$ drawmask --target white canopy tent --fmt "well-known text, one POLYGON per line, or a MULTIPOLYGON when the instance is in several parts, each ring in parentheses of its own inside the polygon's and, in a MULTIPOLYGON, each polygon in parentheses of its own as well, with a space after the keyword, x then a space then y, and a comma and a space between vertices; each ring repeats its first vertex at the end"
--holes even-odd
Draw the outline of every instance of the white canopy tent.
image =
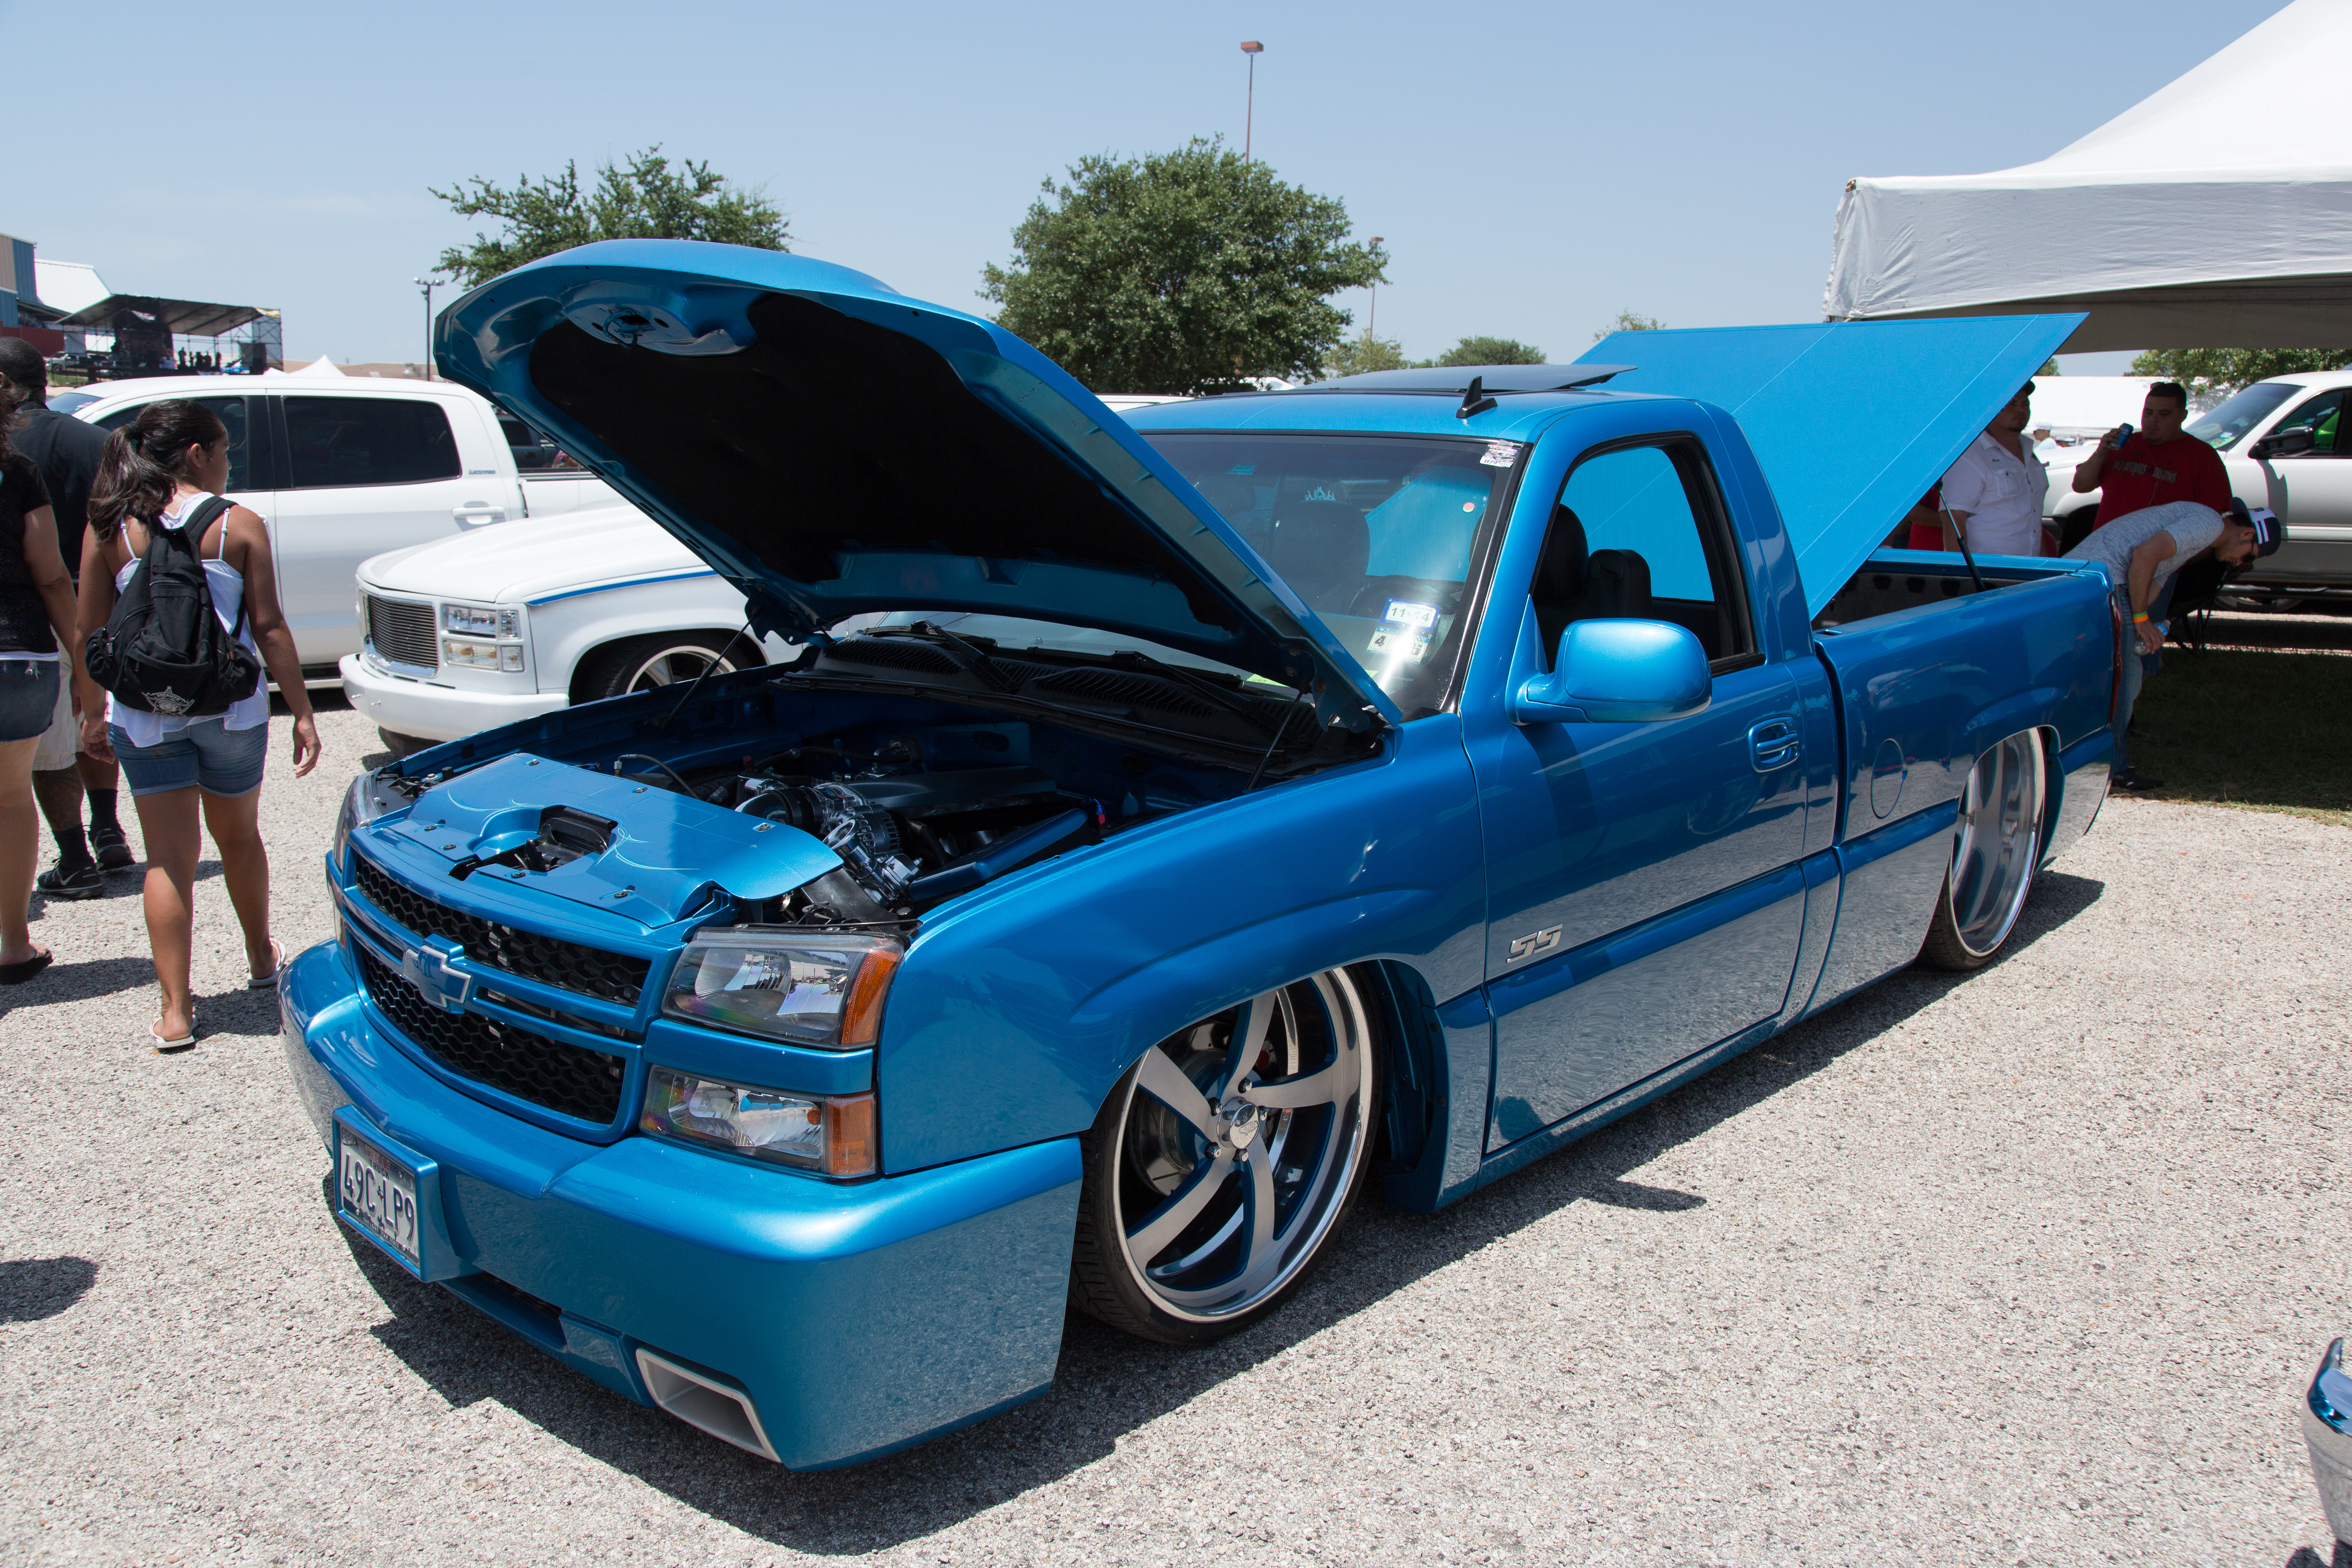
POLYGON ((1848 184, 1838 212, 1824 310, 1830 320, 2085 310, 2089 318, 2063 347, 2065 352, 2208 346, 2292 347, 2352 344, 2352 117, 2344 112, 2352 69, 2352 0, 2298 0, 2142 102, 2042 162, 1983 175, 1859 178, 1848 184))

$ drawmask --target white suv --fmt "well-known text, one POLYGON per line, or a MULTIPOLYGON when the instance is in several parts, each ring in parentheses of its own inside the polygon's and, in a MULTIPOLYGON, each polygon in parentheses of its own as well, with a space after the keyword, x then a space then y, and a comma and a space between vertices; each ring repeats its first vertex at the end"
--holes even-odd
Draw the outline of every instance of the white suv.
POLYGON ((617 497, 600 478, 574 465, 556 466, 535 433, 498 415, 487 399, 453 383, 274 373, 256 377, 216 374, 131 379, 53 393, 49 406, 110 430, 128 423, 152 401, 191 398, 220 416, 230 434, 230 496, 268 521, 281 601, 307 682, 333 681, 339 659, 360 649, 363 636, 352 600, 354 571, 369 556, 523 518, 614 504, 617 497))

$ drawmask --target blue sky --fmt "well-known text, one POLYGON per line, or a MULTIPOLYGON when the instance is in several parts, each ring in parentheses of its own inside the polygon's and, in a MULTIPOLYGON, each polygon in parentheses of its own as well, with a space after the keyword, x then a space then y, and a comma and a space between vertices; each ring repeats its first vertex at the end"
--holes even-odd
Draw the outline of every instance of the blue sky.
POLYGON ((120 1, 102 8, 0 0, 0 37, 42 89, 0 186, 0 226, 55 258, 93 262, 115 289, 279 307, 289 359, 412 360, 421 352, 422 302, 409 280, 471 231, 425 188, 593 163, 654 142, 767 191, 791 216, 793 249, 867 270, 908 293, 975 310, 981 266, 1007 258, 1010 232, 1045 179, 1087 152, 1141 153, 1244 128, 1244 38, 1260 38, 1254 149, 1286 178, 1344 201, 1360 235, 1383 235, 1394 258, 1378 301, 1379 331, 1429 356, 1468 332, 1515 336, 1571 359, 1620 308, 1687 326, 1818 319, 1837 195, 1850 175, 1986 171, 2042 158, 2147 95, 2279 9, 2284 0, 2046 4, 2029 10, 1904 5, 1261 4, 820 6, 725 4, 385 6, 120 1))

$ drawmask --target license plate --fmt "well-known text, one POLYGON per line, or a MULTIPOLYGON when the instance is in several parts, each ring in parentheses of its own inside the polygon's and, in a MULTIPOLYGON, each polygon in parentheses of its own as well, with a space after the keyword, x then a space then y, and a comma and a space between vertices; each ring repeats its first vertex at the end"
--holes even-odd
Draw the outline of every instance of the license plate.
POLYGON ((416 1173, 366 1140, 344 1128, 340 1136, 339 1184, 341 1213, 414 1268, 422 1269, 419 1234, 418 1182, 416 1173))

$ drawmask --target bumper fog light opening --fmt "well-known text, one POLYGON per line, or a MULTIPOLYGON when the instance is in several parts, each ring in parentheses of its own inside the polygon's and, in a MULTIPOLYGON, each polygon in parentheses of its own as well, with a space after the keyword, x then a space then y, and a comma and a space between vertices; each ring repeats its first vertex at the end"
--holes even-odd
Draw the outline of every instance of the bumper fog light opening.
POLYGON ((782 1463, 767 1437, 752 1402, 746 1394, 640 1346, 635 1352, 640 1376, 659 1408, 701 1431, 773 1462, 782 1463))

